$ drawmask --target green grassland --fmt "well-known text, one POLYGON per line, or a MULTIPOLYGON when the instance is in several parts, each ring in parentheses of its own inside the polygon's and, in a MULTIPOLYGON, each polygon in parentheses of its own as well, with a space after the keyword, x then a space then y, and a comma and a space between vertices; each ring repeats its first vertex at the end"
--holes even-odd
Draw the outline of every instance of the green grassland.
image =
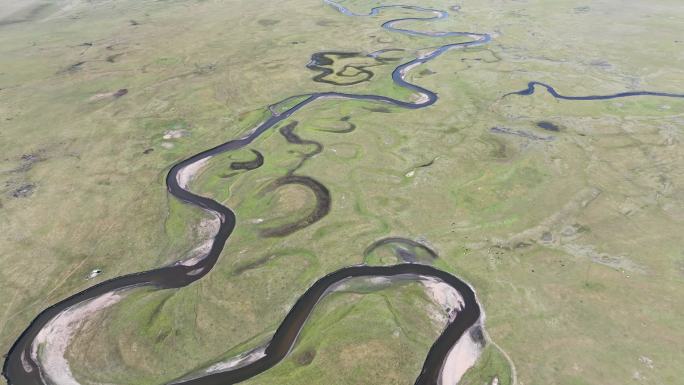
MULTIPOLYGON (((684 249, 680 238, 684 230, 684 100, 644 97, 603 101, 559 101, 541 90, 529 97, 502 95, 525 88, 528 80, 544 81, 566 95, 605 94, 635 89, 684 93, 684 42, 679 24, 684 12, 678 1, 466 1, 453 17, 431 24, 407 23, 405 27, 494 33, 494 41, 486 47, 450 52, 410 73, 409 80, 440 94, 436 105, 415 112, 359 101, 319 100, 294 115, 297 136, 321 143, 324 151, 307 160, 295 174, 314 178, 331 190, 331 213, 314 224, 283 238, 258 236, 263 229, 305 217, 315 204, 311 191, 296 184, 269 190, 269 185, 293 168, 313 146, 289 144, 275 127, 249 147, 264 154, 265 164, 256 170, 231 172, 230 163, 253 159, 248 149, 215 157, 192 184, 193 190, 225 203, 237 213, 237 227, 212 273, 180 290, 133 289, 124 300, 94 317, 75 337, 66 354, 75 377, 84 384, 160 384, 264 344, 297 298, 318 278, 340 267, 364 262, 364 249, 381 237, 401 236, 426 242, 441 255, 435 264, 473 284, 486 313, 485 327, 492 341, 462 383, 483 385, 497 375, 500 384, 510 384, 513 371, 519 384, 675 384, 684 377, 684 320, 684 249), (557 133, 536 126, 542 120, 559 126, 557 133)), ((370 52, 385 48, 406 49, 393 55, 409 61, 420 49, 437 46, 439 39, 405 36, 380 29, 381 21, 414 13, 392 10, 376 18, 349 18, 318 1, 57 1, 49 3, 0 0, 0 223, 0 298, 0 350, 5 351, 41 309, 100 280, 172 263, 197 246, 204 214, 168 198, 163 181, 169 166, 183 158, 245 133, 266 116, 266 106, 297 94, 327 90, 380 94, 408 100, 411 94, 391 84, 393 62, 371 67, 372 81, 342 88, 310 80, 318 73, 304 68, 314 51, 370 52), (86 275, 96 267, 104 272, 90 281, 86 275)), ((370 291, 335 291, 314 311, 291 355, 274 369, 250 380, 249 384, 409 384, 415 379, 427 350, 442 328, 429 317, 432 304, 418 284, 403 284, 370 291)), ((346 3, 359 12, 382 2, 354 0, 346 3)), ((445 8, 443 2, 404 0, 405 4, 445 8)), ((387 263, 379 254, 365 262, 387 263)))

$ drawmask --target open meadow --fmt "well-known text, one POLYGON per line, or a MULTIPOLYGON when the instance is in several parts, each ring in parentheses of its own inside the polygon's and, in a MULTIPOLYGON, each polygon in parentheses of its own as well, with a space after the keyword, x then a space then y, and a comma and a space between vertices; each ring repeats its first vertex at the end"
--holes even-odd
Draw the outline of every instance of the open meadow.
MULTIPOLYGON (((246 147, 209 158, 188 183, 192 191, 232 209, 237 224, 215 266, 202 278, 182 288, 131 287, 111 306, 93 313, 37 350, 49 372, 64 374, 50 383, 156 385, 194 376, 267 343, 295 302, 317 279, 350 265, 390 266, 408 258, 453 274, 472 286, 484 314, 479 359, 464 375, 459 384, 539 385, 678 384, 684 377, 684 241, 684 98, 646 95, 593 100, 563 100, 539 85, 532 95, 507 94, 526 89, 532 80, 551 85, 561 96, 610 95, 634 90, 684 94, 684 10, 680 0, 626 1, 464 0, 457 5, 434 0, 401 0, 401 4, 449 11, 449 18, 428 22, 404 21, 400 28, 424 31, 465 31, 492 35, 488 44, 451 50, 405 73, 405 80, 438 94, 435 104, 414 110, 376 101, 327 98, 315 100, 259 136, 246 147), (413 240, 411 247, 396 241, 371 247, 384 238, 413 240)), ((0 0, 0 296, 0 350, 5 354, 40 311, 103 280, 173 264, 202 253, 219 227, 214 217, 169 195, 164 181, 172 165, 202 151, 247 134, 274 111, 284 111, 305 99, 292 96, 322 92, 381 95, 420 104, 420 96, 392 80, 394 68, 448 43, 467 42, 468 36, 434 37, 398 33, 381 27, 386 20, 426 16, 414 9, 391 8, 369 17, 350 17, 322 0, 23 1, 0 0)), ((413 384, 433 343, 443 331, 449 316, 424 281, 352 279, 328 293, 315 307, 288 355, 278 365, 244 382, 251 385, 413 384)), ((353 0, 340 3, 362 14, 384 2, 353 0)))

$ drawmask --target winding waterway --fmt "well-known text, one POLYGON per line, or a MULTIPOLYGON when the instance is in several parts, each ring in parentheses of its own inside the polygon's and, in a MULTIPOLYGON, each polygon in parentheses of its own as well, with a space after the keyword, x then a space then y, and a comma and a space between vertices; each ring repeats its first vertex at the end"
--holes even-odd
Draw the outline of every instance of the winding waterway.
MULTIPOLYGON (((184 287, 204 277, 214 266, 236 224, 235 213, 218 202, 190 191, 188 185, 196 171, 215 155, 246 147, 263 133, 289 118, 299 110, 317 100, 338 99, 370 101, 408 109, 425 108, 435 103, 438 97, 434 92, 405 80, 408 72, 417 66, 435 59, 449 50, 484 45, 492 39, 488 34, 465 32, 424 32, 400 28, 399 24, 408 21, 430 21, 448 17, 448 12, 416 6, 398 5, 374 7, 368 14, 356 14, 333 0, 323 1, 347 16, 371 17, 390 7, 431 14, 431 16, 394 19, 381 24, 383 28, 395 32, 418 36, 443 38, 452 37, 467 37, 469 41, 444 44, 414 59, 397 66, 392 73, 394 83, 419 95, 417 101, 404 101, 381 95, 326 92, 297 95, 269 106, 270 116, 244 137, 229 141, 185 159, 172 166, 166 177, 168 192, 177 199, 207 211, 217 218, 219 225, 208 251, 197 257, 156 269, 114 278, 95 285, 53 305, 43 311, 35 318, 10 349, 3 367, 3 374, 12 385, 44 385, 56 383, 41 364, 38 354, 38 346, 44 329, 68 312, 77 311, 104 299, 108 300, 131 288, 146 286, 168 289, 184 287), (281 112, 278 107, 297 98, 302 100, 281 112)), ((257 353, 248 355, 240 363, 224 370, 196 375, 173 383, 191 385, 234 384, 256 376, 280 362, 292 348, 300 331, 319 300, 336 284, 355 277, 409 277, 416 280, 430 279, 439 281, 456 290, 461 296, 462 304, 455 317, 450 317, 449 322, 430 349, 414 384, 431 385, 441 383, 446 361, 457 344, 468 333, 477 335, 482 319, 482 312, 473 289, 457 277, 431 266, 417 263, 408 262, 389 266, 351 266, 331 273, 318 280, 300 297, 280 325, 267 345, 257 353)), ((311 220, 327 214, 331 204, 328 190, 311 178, 295 175, 293 170, 278 183, 301 183, 316 191, 319 202, 311 220)), ((602 99, 633 95, 629 93, 600 97, 565 97, 557 94, 553 88, 542 83, 531 82, 528 89, 514 93, 525 96, 533 93, 535 85, 543 86, 555 97, 570 99, 602 99)), ((232 170, 249 170, 261 166, 264 156, 253 149, 254 161, 231 163, 232 170)), ((400 238, 388 238, 371 245, 368 250, 390 243, 419 247, 425 246, 400 238)), ((294 126, 281 127, 281 132, 292 144, 308 144, 292 132, 294 126)), ((283 236, 299 228, 295 227, 271 230, 273 234, 262 235, 283 236)), ((642 93, 664 96, 682 96, 662 93, 642 93)), ((427 254, 437 258, 434 252, 428 249, 427 254)))
POLYGON ((684 98, 684 94, 669 93, 653 91, 631 91, 602 95, 594 95, 572 96, 563 95, 557 92, 554 87, 544 83, 536 81, 530 81, 526 89, 509 93, 503 96, 506 97, 511 95, 528 96, 534 94, 537 86, 545 88, 548 93, 557 99, 565 100, 580 101, 603 100, 639 96, 654 96, 663 97, 684 98))
MULTIPOLYGON (((427 8, 400 5, 375 7, 367 15, 357 15, 334 1, 323 0, 344 14, 356 16, 376 16, 382 9, 397 8, 430 13, 430 17, 396 19, 385 22, 382 26, 391 31, 421 36, 438 37, 467 37, 473 40, 442 45, 426 54, 397 66, 392 73, 392 80, 398 85, 416 93, 419 97, 416 102, 404 101, 381 95, 326 92, 298 95, 269 106, 270 116, 244 137, 229 141, 185 159, 172 166, 166 177, 168 192, 177 199, 210 212, 219 220, 219 226, 209 249, 204 255, 169 266, 110 279, 93 286, 47 308, 36 317, 11 348, 3 367, 3 373, 11 385, 46 385, 53 382, 40 363, 37 344, 41 331, 57 318, 67 312, 134 287, 149 286, 160 288, 180 288, 199 280, 209 272, 215 264, 236 224, 235 214, 227 207, 211 199, 191 192, 187 186, 195 172, 213 156, 246 147, 266 131, 289 118, 296 112, 316 100, 335 99, 362 100, 410 109, 424 108, 436 102, 437 96, 434 92, 406 81, 407 72, 421 64, 431 61, 451 49, 471 47, 490 42, 489 34, 462 32, 421 32, 395 27, 402 21, 429 21, 448 17, 447 12, 427 8), (276 108, 295 98, 303 99, 293 106, 281 112, 276 108)), ((363 265, 347 267, 325 276, 312 285, 299 299, 287 315, 262 353, 255 356, 235 368, 175 382, 181 384, 231 384, 246 380, 270 368, 282 360, 292 348, 299 332, 320 298, 335 284, 354 277, 379 277, 410 276, 418 280, 427 278, 440 280, 459 292, 463 300, 463 305, 456 316, 448 324, 429 351, 415 384, 438 384, 444 363, 452 348, 466 332, 477 324, 482 312, 471 287, 453 275, 430 266, 413 263, 403 263, 392 266, 369 266, 363 265)), ((248 169, 258 167, 263 161, 262 154, 255 152, 256 158, 254 162, 232 164, 232 169, 248 169)), ((300 140, 286 127, 282 132, 292 143, 300 140)), ((285 178, 296 178, 282 183, 306 183, 304 177, 289 175, 285 178)))

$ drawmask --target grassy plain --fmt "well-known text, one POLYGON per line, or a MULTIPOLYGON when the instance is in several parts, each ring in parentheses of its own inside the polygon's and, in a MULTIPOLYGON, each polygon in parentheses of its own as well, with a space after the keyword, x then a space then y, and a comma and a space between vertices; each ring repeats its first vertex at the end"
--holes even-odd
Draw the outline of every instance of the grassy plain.
MULTIPOLYGON (((429 109, 409 111, 361 102, 319 101, 296 114, 298 136, 320 142, 325 148, 297 172, 321 181, 332 192, 332 212, 315 224, 284 238, 259 238, 257 233, 270 223, 297 218, 312 207, 310 191, 296 186, 259 193, 297 163, 308 147, 289 144, 275 128, 252 145, 265 156, 264 167, 230 176, 230 162, 253 159, 249 150, 215 157, 192 188, 226 203, 237 212, 238 226, 214 271, 194 285, 175 291, 139 290, 91 321, 74 340, 67 354, 76 378, 83 383, 158 384, 264 343, 297 297, 317 278, 339 267, 362 262, 365 247, 387 235, 426 240, 440 255, 438 264, 474 285, 485 309, 487 333, 512 359, 520 384, 678 383, 683 377, 684 310, 679 299, 684 288, 684 171, 684 99, 636 98, 597 102, 558 101, 541 91, 530 97, 501 97, 533 80, 548 82, 567 95, 604 94, 634 89, 684 92, 684 45, 679 24, 684 12, 678 1, 511 1, 464 1, 460 12, 427 28, 494 33, 494 41, 486 47, 449 53, 411 73, 411 80, 438 93, 441 99, 429 109), (537 127, 544 120, 561 127, 557 133, 537 127), (353 132, 335 134, 349 122, 357 126, 353 132)), ((0 295, 5 306, 0 312, 0 350, 6 350, 39 310, 100 280, 174 262, 196 247, 202 213, 168 199, 162 179, 173 162, 246 132, 265 115, 265 105, 305 92, 341 88, 310 81, 316 73, 304 68, 312 53, 320 51, 372 52, 384 48, 403 48, 407 60, 419 49, 436 45, 435 40, 393 34, 378 27, 382 21, 409 13, 395 10, 376 18, 349 18, 316 0, 256 1, 58 1, 50 4, 0 0, 0 68, 0 295), (96 267, 104 272, 93 281, 85 278, 96 267)), ((427 348, 440 330, 424 312, 431 304, 415 284, 365 294, 335 293, 317 309, 290 358, 249 383, 408 384, 415 378, 427 348)), ((504 384, 510 368, 498 349, 489 344, 480 365, 468 374, 463 383, 482 384, 497 374, 504 384)), ((391 63, 372 67, 373 80, 340 89, 410 98, 390 82, 391 63)), ((359 12, 381 2, 350 1, 359 12)), ((443 9, 441 1, 404 1, 443 9)))

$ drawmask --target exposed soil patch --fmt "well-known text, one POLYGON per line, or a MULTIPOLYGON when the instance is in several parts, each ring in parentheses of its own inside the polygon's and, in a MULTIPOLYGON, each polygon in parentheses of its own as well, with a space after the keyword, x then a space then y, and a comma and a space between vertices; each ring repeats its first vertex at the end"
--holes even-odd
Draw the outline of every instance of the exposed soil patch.
POLYGON ((381 248, 386 248, 400 261, 413 263, 417 262, 430 264, 439 257, 435 251, 423 244, 410 239, 398 237, 390 237, 377 240, 365 249, 364 254, 364 258, 366 258, 373 253, 379 252, 381 248))
POLYGON ((539 136, 529 132, 518 130, 516 130, 504 127, 490 127, 490 132, 498 134, 505 134, 517 136, 532 140, 539 141, 550 141, 554 139, 554 137, 545 137, 539 136))
POLYGON ((476 325, 469 330, 470 338, 471 336, 472 340, 479 344, 479 345, 483 346, 487 343, 486 342, 483 330, 481 326, 480 325, 476 325))
POLYGON ((21 165, 10 172, 19 173, 23 173, 29 171, 35 163, 45 160, 41 155, 32 153, 30 154, 25 154, 20 157, 21 165))
POLYGON ((537 126, 545 130, 549 131, 558 132, 560 131, 560 127, 553 123, 548 121, 539 121, 538 123, 537 121, 537 126))
POLYGON ((11 196, 15 198, 24 198, 28 197, 32 195, 36 187, 34 184, 25 184, 11 192, 11 196))
POLYGON ((81 61, 73 64, 66 68, 57 72, 57 74, 61 74, 72 73, 76 72, 82 69, 83 64, 87 63, 85 61, 81 61))
POLYGON ((120 89, 116 91, 101 93, 93 95, 89 100, 92 101, 99 101, 105 99, 112 98, 117 99, 127 94, 128 93, 128 89, 120 89))
POLYGON ((296 362, 301 366, 305 366, 310 364, 312 362, 316 355, 316 351, 314 350, 308 350, 296 355, 293 357, 296 362))
POLYGON ((189 132, 185 130, 179 129, 181 130, 168 130, 164 132, 163 138, 164 140, 177 139, 184 137, 189 135, 189 132))
POLYGON ((262 20, 258 20, 258 23, 263 26, 271 26, 279 23, 280 21, 281 20, 269 19, 260 19, 262 20))
POLYGON ((114 63, 119 57, 123 55, 123 53, 116 53, 118 54, 109 55, 105 60, 110 63, 114 63))

